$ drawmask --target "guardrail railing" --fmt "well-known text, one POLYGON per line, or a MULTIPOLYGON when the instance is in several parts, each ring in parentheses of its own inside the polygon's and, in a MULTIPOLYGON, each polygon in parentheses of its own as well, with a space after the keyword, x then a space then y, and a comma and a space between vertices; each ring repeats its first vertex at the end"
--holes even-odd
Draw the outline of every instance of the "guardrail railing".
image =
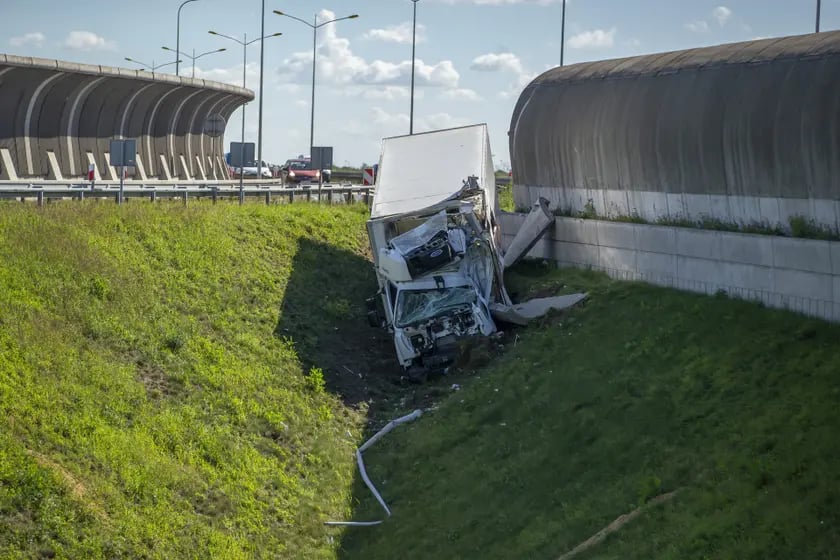
MULTIPOLYGON (((272 188, 248 186, 241 191, 237 188, 198 187, 191 188, 167 187, 154 187, 138 188, 126 185, 122 193, 122 200, 137 199, 147 199, 153 202, 159 199, 175 199, 187 204, 190 199, 210 199, 214 203, 221 199, 241 200, 240 195, 245 199, 263 199, 267 205, 276 202, 315 201, 331 204, 342 203, 362 202, 371 205, 373 190, 369 187, 323 186, 320 190, 316 187, 272 188)), ((51 188, 47 189, 35 187, 29 188, 10 188, 0 186, 0 199, 12 200, 19 199, 23 202, 33 200, 40 206, 53 200, 113 199, 116 203, 120 203, 120 193, 117 189, 97 188, 51 188)))

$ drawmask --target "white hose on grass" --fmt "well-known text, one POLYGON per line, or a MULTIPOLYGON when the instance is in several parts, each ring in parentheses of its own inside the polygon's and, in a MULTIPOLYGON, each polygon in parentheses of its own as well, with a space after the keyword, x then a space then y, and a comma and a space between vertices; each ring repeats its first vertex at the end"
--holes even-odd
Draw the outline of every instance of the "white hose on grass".
MULTIPOLYGON (((390 518, 391 512, 384 500, 371 481, 367 473, 363 459, 362 453, 368 449, 386 434, 401 424, 412 422, 422 415, 422 410, 418 409, 409 414, 391 421, 375 434, 356 451, 357 462, 361 476, 366 485, 390 518)), ((362 522, 344 521, 327 521, 324 525, 333 526, 373 526, 381 524, 385 519, 377 521, 362 522)))

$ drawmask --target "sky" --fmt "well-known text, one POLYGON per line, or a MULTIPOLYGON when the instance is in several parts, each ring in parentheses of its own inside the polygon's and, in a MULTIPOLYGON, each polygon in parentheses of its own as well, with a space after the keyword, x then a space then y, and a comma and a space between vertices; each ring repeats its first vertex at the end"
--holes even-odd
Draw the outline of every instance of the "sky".
MULTIPOLYGON (((354 14, 360 17, 320 27, 317 36, 314 145, 333 146, 336 166, 378 162, 382 138, 409 132, 412 0, 266 0, 265 33, 284 33, 264 40, 263 159, 272 164, 309 152, 313 30, 300 22, 271 13, 276 9, 312 22, 316 14, 321 22, 354 14)), ((509 168, 507 136, 512 110, 522 89, 536 76, 560 63, 562 0, 419 0, 417 10, 414 132, 487 122, 496 167, 509 168)), ((812 32, 815 24, 816 0, 566 0, 566 64, 812 32)), ((86 63, 139 68, 125 57, 156 65, 176 60, 160 47, 176 47, 176 16, 181 0, 0 0, 0 52, 86 63)), ((238 43, 209 34, 208 30, 250 40, 260 37, 261 0, 197 0, 186 5, 181 12, 181 51, 192 55, 226 47, 226 52, 207 54, 196 61, 195 76, 242 86, 243 50, 238 43)), ((247 47, 246 86, 259 94, 260 41, 247 47)), ((840 29, 840 0, 822 0, 821 30, 840 29)), ((257 141, 258 101, 245 108, 245 142, 257 141)), ((237 110, 229 119, 225 141, 240 141, 242 110, 237 110)), ((192 61, 182 56, 181 75, 192 75, 192 61)), ((174 63, 158 71, 174 73, 174 63)))

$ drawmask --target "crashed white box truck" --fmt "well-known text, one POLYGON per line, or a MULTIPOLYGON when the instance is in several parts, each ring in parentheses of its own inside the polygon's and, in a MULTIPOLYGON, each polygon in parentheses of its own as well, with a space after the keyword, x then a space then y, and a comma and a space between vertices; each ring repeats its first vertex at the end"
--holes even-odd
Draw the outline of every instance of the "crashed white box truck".
POLYGON ((486 124, 476 125, 384 139, 368 228, 379 289, 376 297, 368 300, 370 324, 387 328, 393 336, 398 361, 411 378, 448 367, 457 355, 460 340, 466 337, 490 335, 497 331, 496 320, 521 324, 549 309, 568 305, 570 298, 549 298, 515 306, 504 288, 503 271, 530 250, 554 220, 544 199, 539 200, 503 257, 501 235, 496 217, 498 211, 493 164, 486 124))

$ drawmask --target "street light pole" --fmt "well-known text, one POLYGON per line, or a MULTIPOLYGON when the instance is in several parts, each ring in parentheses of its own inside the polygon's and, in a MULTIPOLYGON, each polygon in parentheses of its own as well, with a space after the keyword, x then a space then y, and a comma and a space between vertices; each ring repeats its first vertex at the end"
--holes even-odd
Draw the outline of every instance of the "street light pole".
POLYGON ((314 144, 314 118, 315 86, 317 47, 317 29, 326 25, 332 23, 348 19, 354 19, 360 17, 356 14, 318 23, 317 20, 317 13, 312 24, 300 18, 274 9, 273 13, 293 19, 306 25, 313 29, 313 52, 312 75, 311 109, 310 130, 310 158, 312 157, 314 144))
POLYGON ((564 58, 565 36, 565 22, 566 4, 566 0, 562 0, 562 6, 561 29, 561 45, 560 64, 561 68, 564 64, 564 58))
POLYGON ((316 78, 317 44, 316 40, 317 34, 317 13, 313 19, 314 23, 312 27, 313 29, 313 52, 312 75, 311 100, 310 109, 311 107, 310 132, 310 148, 309 153, 310 157, 310 162, 315 163, 311 161, 314 150, 314 118, 315 92, 316 78))
MULTIPOLYGON (((245 111, 247 103, 243 103, 242 110, 241 136, 240 149, 240 177, 239 204, 244 205, 244 170, 245 164, 244 157, 245 123, 245 111)), ((246 80, 247 40, 247 34, 243 33, 243 89, 246 89, 246 80)))
POLYGON ((820 22, 821 0, 817 0, 816 13, 816 19, 815 32, 818 33, 820 32, 820 22))
MULTIPOLYGON (((257 178, 261 180, 262 176, 263 163, 262 156, 263 143, 262 138, 263 106, 263 90, 264 46, 264 41, 260 42, 260 68, 259 91, 258 120, 258 169, 257 178)), ((261 19, 261 29, 260 36, 265 36, 265 0, 262 0, 261 19)))
MULTIPOLYGON (((243 89, 246 89, 247 50, 247 46, 258 41, 263 41, 268 38, 282 35, 282 33, 276 33, 269 35, 264 35, 250 41, 247 40, 247 34, 243 34, 243 41, 228 35, 226 35, 211 30, 207 32, 212 35, 222 37, 233 41, 243 46, 243 89)), ((242 111, 241 141, 240 156, 240 187, 239 200, 240 204, 244 204, 244 150, 245 128, 245 110, 246 104, 242 104, 242 111)))
MULTIPOLYGON (((187 3, 198 1, 196 0, 186 0, 181 3, 178 9, 177 15, 176 32, 176 53, 180 52, 180 20, 181 10, 187 3)), ((176 76, 180 75, 179 74, 179 65, 180 61, 177 60, 179 55, 176 54, 176 76)))
POLYGON ((412 46, 412 61, 411 76, 410 109, 410 135, 414 135, 413 134, 414 97, 415 79, 415 63, 416 41, 416 31, 417 9, 417 2, 420 0, 412 0, 413 4, 413 23, 412 46))

